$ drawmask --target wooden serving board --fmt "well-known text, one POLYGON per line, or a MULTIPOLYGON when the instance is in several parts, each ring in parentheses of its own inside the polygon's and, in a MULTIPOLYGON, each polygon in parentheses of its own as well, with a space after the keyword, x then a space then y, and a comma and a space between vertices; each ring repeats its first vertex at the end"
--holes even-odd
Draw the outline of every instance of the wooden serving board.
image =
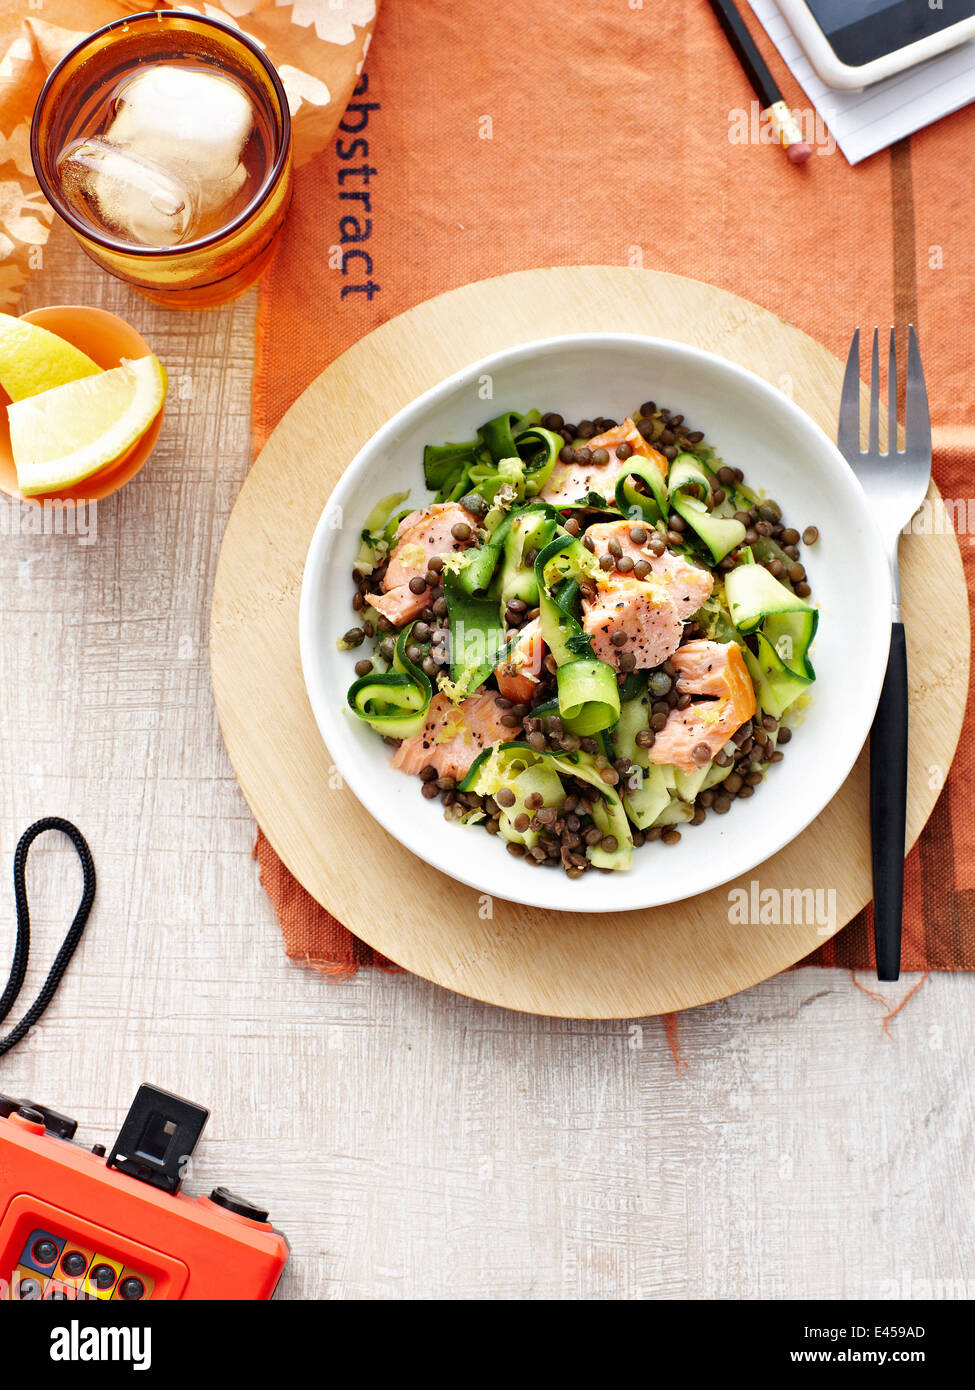
MULTIPOLYGON (((492 916, 484 917, 477 894, 422 862, 377 826, 348 790, 330 785, 331 759, 321 740, 305 694, 298 649, 298 603, 306 550, 330 490, 361 445, 391 414, 450 373, 491 352, 531 339, 577 331, 579 324, 672 337, 716 352, 783 386, 788 378, 796 401, 831 435, 835 428, 843 365, 808 336, 754 304, 696 281, 657 272, 608 267, 574 267, 521 272, 463 287, 422 304, 369 334, 319 376, 288 411, 256 461, 229 520, 217 571, 211 623, 211 659, 215 697, 227 748, 247 800, 274 848, 310 893, 361 938, 407 969, 455 991, 511 1009, 566 1017, 626 1018, 683 1009, 735 993, 792 965, 823 943, 816 926, 735 926, 728 923, 729 884, 679 904, 615 916, 556 914, 505 902, 501 867, 492 916), (363 844, 376 871, 358 868, 363 844)), ((908 842, 913 844, 933 807, 938 791, 959 737, 968 687, 968 603, 960 556, 954 535, 904 538, 901 556, 911 679, 911 753, 908 842)), ((762 888, 818 882, 826 862, 837 885, 837 926, 844 925, 871 897, 865 753, 838 794, 809 829, 760 868, 762 888)))

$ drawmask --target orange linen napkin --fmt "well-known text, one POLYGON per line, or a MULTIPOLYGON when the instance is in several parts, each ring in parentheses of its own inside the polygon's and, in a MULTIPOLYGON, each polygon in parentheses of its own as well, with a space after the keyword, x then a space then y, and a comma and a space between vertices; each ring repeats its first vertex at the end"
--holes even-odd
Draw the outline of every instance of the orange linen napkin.
MULTIPOLYGON (((697 277, 756 301, 792 321, 844 358, 854 325, 918 324, 935 426, 935 477, 946 497, 968 497, 975 463, 970 305, 975 301, 975 233, 957 153, 975 144, 975 107, 960 112, 852 169, 809 120, 817 151, 802 169, 791 166, 781 150, 740 140, 758 127, 752 92, 706 3, 674 4, 661 0, 539 0, 470 5, 434 0, 385 0, 368 62, 333 147, 298 173, 294 205, 279 256, 262 283, 253 430, 259 446, 293 400, 332 359, 378 324, 430 296, 477 279, 527 267, 594 262, 640 265, 697 277)), ((969 716, 948 786, 908 863, 904 969, 975 969, 975 836, 968 807, 975 780, 969 716)), ((381 960, 303 892, 260 835, 256 852, 292 958, 338 976, 381 960)), ((868 967, 873 957, 868 915, 864 913, 806 963, 868 967)), ((752 16, 752 31, 795 108, 809 107, 752 16)), ((601 328, 598 303, 579 329, 601 328)), ((972 551, 962 537, 969 587, 973 582, 972 551)))
MULTIPOLYGON (((152 9, 181 8, 144 0, 0 0, 0 311, 13 309, 29 276, 41 266, 53 214, 35 183, 29 153, 29 131, 33 108, 45 78, 64 53, 88 33, 118 18, 152 9)), ((292 116, 295 161, 298 166, 317 154, 329 143, 358 75, 370 36, 379 0, 301 0, 290 6, 271 0, 228 0, 224 8, 209 4, 199 11, 240 29, 265 47, 282 76, 292 116)))

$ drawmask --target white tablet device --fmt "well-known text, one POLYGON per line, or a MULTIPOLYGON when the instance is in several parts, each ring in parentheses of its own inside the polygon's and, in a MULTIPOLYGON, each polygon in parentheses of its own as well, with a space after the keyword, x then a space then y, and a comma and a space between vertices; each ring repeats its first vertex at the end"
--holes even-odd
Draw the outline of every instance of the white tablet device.
POLYGON ((829 87, 859 89, 926 60, 975 37, 975 0, 777 0, 778 6, 816 72, 829 87))

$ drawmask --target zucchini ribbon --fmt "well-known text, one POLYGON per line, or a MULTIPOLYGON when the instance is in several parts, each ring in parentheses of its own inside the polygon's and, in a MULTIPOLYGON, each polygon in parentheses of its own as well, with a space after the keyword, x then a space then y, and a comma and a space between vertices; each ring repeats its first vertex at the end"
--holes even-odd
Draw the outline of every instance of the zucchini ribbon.
POLYGON ((409 658, 406 651, 414 624, 410 623, 400 634, 396 642, 390 671, 383 673, 371 673, 358 679, 351 685, 347 696, 349 705, 357 716, 383 736, 406 738, 422 731, 433 694, 431 682, 421 667, 409 658))
POLYGON ((708 551, 713 561, 718 562, 743 543, 746 527, 732 516, 722 516, 709 509, 714 487, 713 474, 697 455, 685 452, 678 455, 668 467, 666 482, 653 464, 635 457, 635 462, 617 479, 615 500, 617 507, 625 514, 652 524, 666 523, 671 512, 676 512, 708 551), (634 479, 649 488, 649 493, 639 491, 634 485, 634 479))
POLYGON ((809 650, 818 626, 819 611, 781 583, 762 565, 756 563, 750 548, 745 554, 745 560, 726 576, 725 589, 732 620, 743 636, 754 639, 756 650, 744 649, 745 661, 757 689, 758 702, 766 712, 777 719, 815 681, 815 672, 809 657, 809 650))
POLYGON ((488 502, 492 502, 502 486, 507 483, 512 486, 519 501, 536 496, 549 477, 564 443, 562 436, 542 427, 537 409, 523 415, 508 411, 479 427, 476 439, 463 443, 426 446, 424 450, 424 476, 427 487, 436 493, 436 502, 460 499, 474 489, 488 502))
POLYGON ((539 552, 535 562, 535 574, 538 587, 542 636, 558 666, 556 676, 559 712, 566 729, 581 736, 588 736, 610 727, 619 718, 620 698, 616 673, 613 667, 597 658, 579 619, 581 605, 580 580, 594 577, 599 572, 592 554, 574 537, 562 531, 539 552))

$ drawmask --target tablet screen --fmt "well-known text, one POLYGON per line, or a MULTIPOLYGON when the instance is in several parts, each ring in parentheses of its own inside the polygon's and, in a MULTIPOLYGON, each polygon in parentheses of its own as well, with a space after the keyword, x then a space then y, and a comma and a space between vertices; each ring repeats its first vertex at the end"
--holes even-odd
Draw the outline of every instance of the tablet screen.
POLYGON ((975 0, 944 0, 940 6, 932 6, 928 0, 806 0, 807 5, 841 62, 856 67, 898 50, 926 36, 938 33, 975 14, 975 0))

